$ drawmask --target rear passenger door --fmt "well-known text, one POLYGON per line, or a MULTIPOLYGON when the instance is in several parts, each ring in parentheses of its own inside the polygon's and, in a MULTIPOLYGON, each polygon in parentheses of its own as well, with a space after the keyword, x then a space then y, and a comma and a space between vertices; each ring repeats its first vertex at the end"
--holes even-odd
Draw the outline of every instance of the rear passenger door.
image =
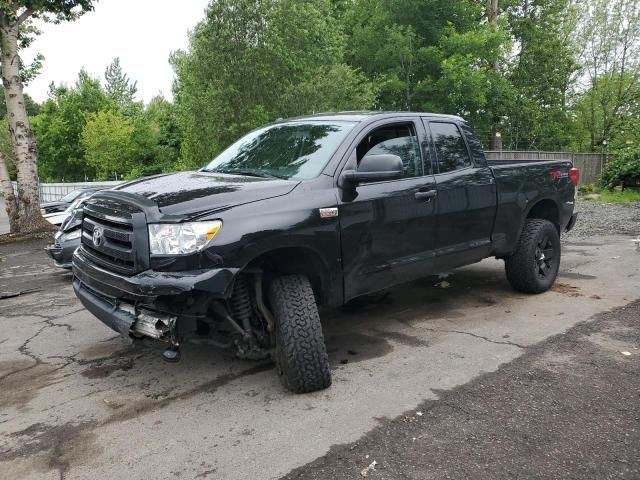
MULTIPOLYGON (((436 239, 438 258, 436 263, 439 269, 445 270, 484 258, 489 253, 496 208, 496 195, 493 174, 487 165, 479 145, 475 145, 473 158, 462 128, 472 133, 469 126, 452 121, 428 120, 425 125, 431 135, 431 146, 435 160, 435 175, 437 194, 437 232, 436 239)), ((475 141, 475 136, 468 139, 475 141)))

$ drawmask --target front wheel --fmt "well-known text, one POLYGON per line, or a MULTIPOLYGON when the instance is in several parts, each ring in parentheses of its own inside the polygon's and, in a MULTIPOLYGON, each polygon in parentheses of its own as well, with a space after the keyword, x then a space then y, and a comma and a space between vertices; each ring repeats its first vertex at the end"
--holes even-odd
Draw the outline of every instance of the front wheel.
POLYGON ((275 278, 270 282, 269 295, 270 303, 275 319, 275 361, 283 386, 296 393, 306 393, 328 388, 331 384, 331 373, 319 315, 312 287, 307 277, 302 275, 290 275, 275 278))
POLYGON ((507 277, 512 287, 517 290, 526 293, 541 293, 551 288, 558 274, 561 254, 560 239, 557 229, 550 221, 541 219, 527 219, 519 240, 516 250, 510 256, 505 259, 505 268, 507 277))

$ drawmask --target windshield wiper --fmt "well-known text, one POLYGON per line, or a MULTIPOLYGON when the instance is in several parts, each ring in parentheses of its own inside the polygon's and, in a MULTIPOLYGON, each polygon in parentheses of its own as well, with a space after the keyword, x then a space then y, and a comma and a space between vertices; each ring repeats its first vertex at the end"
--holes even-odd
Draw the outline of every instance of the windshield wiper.
POLYGON ((201 171, 205 172, 216 173, 222 173, 226 174, 235 175, 249 176, 263 178, 282 179, 286 179, 286 177, 277 175, 263 171, 247 170, 214 170, 202 169, 201 171))

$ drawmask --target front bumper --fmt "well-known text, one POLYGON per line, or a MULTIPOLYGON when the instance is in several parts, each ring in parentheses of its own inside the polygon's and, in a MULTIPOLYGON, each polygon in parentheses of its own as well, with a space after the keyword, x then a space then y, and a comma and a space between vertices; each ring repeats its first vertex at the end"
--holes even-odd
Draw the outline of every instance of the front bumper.
POLYGON ((136 314, 129 309, 121 308, 121 304, 132 306, 163 315, 181 316, 186 315, 194 316, 193 310, 214 299, 228 298, 231 292, 234 278, 239 268, 222 268, 181 272, 159 272, 148 270, 129 277, 119 275, 96 266, 83 256, 82 249, 78 249, 73 256, 74 290, 83 305, 95 316, 112 329, 122 334, 126 334, 136 320, 136 314))
POLYGON ((68 269, 72 269, 72 260, 73 254, 80 244, 80 238, 75 240, 66 241, 61 244, 57 242, 48 246, 44 249, 48 256, 54 260, 56 266, 61 268, 68 269))
POLYGON ((133 301, 145 299, 152 299, 162 296, 177 296, 185 293, 202 292, 217 298, 227 298, 238 268, 220 268, 179 272, 159 272, 151 270, 147 270, 130 277, 122 276, 99 267, 87 260, 80 249, 74 253, 72 262, 74 276, 92 289, 112 298, 126 298, 133 301))
POLYGON ((74 278, 73 283, 74 292, 85 308, 106 325, 123 336, 128 336, 136 319, 130 312, 120 309, 115 301, 102 296, 83 285, 77 278, 74 278))

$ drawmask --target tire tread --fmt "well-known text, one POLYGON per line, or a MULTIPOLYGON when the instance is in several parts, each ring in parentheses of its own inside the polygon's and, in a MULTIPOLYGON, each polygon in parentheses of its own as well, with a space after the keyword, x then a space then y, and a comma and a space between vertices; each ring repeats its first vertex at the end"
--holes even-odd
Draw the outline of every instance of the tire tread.
POLYGON ((269 292, 271 305, 274 312, 276 325, 276 360, 284 386, 295 393, 307 393, 327 388, 331 385, 331 373, 319 315, 312 287, 307 277, 303 275, 288 275, 274 278, 271 282, 269 292))

